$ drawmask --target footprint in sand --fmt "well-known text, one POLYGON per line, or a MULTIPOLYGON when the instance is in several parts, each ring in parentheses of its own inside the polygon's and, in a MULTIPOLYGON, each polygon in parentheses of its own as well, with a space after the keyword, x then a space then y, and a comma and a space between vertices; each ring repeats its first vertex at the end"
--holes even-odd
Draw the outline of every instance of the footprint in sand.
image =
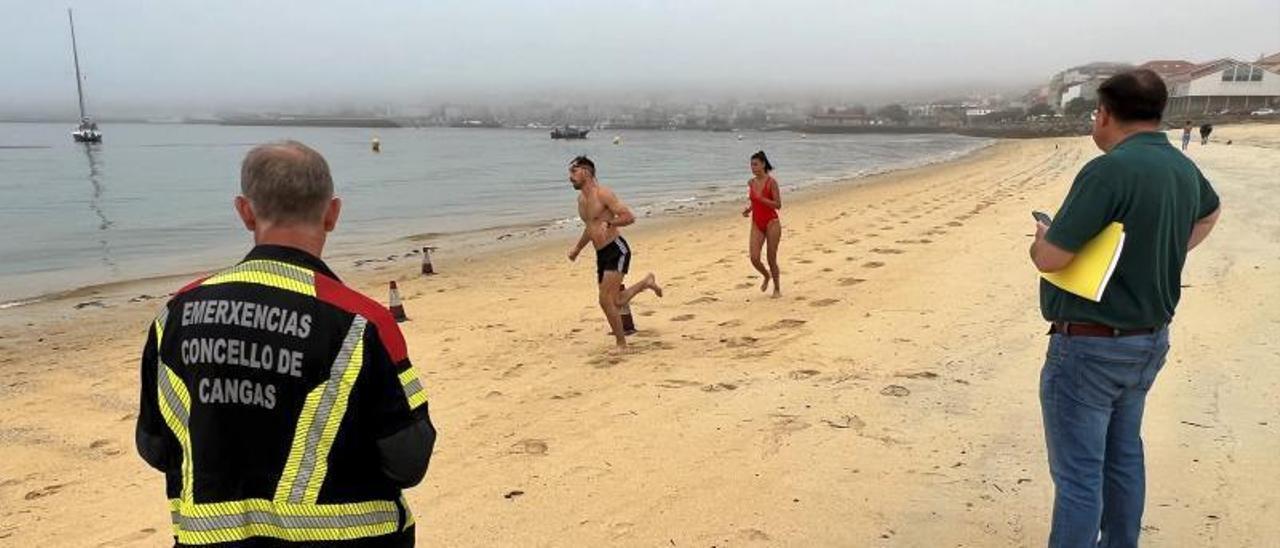
POLYGON ((717 302, 719 299, 709 296, 704 296, 684 303, 685 305, 689 305, 706 304, 717 302))
POLYGON ((759 341, 759 339, 751 336, 744 336, 740 337, 725 338, 720 340, 720 342, 724 343, 729 347, 734 348, 748 346, 752 346, 759 341))
POLYGON ((861 265, 865 268, 877 268, 884 267, 885 263, 877 261, 870 261, 861 265))
POLYGON ((745 283, 736 284, 735 289, 744 289, 752 287, 757 284, 750 282, 743 282, 745 283))
POLYGON ((898 385, 886 385, 880 392, 881 395, 897 397, 904 397, 910 395, 910 390, 905 387, 898 385))
POLYGON ((103 454, 109 456, 113 456, 121 454, 122 452, 112 441, 104 439, 100 439, 91 443, 88 448, 99 451, 103 454))
POLYGON ((688 321, 694 319, 696 315, 690 314, 682 314, 671 318, 671 321, 681 322, 684 321, 688 321))
POLYGON ((727 328, 742 326, 742 321, 734 319, 736 320, 730 320, 716 324, 720 327, 729 327, 727 328))
POLYGON ((865 422, 856 415, 844 415, 837 419, 822 419, 822 422, 832 428, 841 429, 849 429, 860 430, 865 427, 865 422))
POLYGON ((878 248, 878 247, 871 250, 873 253, 884 254, 901 254, 905 252, 899 249, 891 248, 878 248))
POLYGON ((774 352, 771 350, 755 350, 751 351, 744 351, 736 353, 733 357, 734 360, 756 360, 765 358, 771 355, 774 352))
POLYGON ((901 372, 895 375, 903 378, 916 379, 928 379, 930 380, 938 378, 938 374, 931 371, 922 371, 918 372, 907 373, 901 372))
POLYGON ((702 383, 695 381, 690 381, 678 379, 666 379, 656 385, 660 387, 671 389, 679 389, 702 384, 702 383))
POLYGON ((825 307, 833 305, 841 301, 833 298, 826 298, 828 299, 823 299, 812 302, 809 306, 818 307, 825 307))
POLYGON ((42 498, 56 494, 62 490, 68 484, 54 484, 29 492, 24 495, 24 499, 29 501, 42 498))
POLYGON ((623 361, 622 357, 617 355, 600 355, 588 360, 588 364, 596 368, 609 368, 619 364, 623 361))
POLYGON ((839 285, 844 286, 852 286, 866 281, 865 279, 857 278, 843 278, 838 281, 839 285))
POLYGON ((783 440, 795 433, 808 428, 812 425, 794 415, 774 415, 774 424, 769 428, 770 432, 764 450, 766 454, 773 454, 777 452, 783 444, 783 440))
POLYGON ((814 261, 807 259, 800 259, 798 262, 802 264, 812 264, 814 261))
POLYGON ((858 243, 861 241, 858 239, 847 239, 849 240, 844 240, 845 245, 853 245, 858 243))
POLYGON ((549 446, 544 440, 536 439, 525 439, 517 442, 511 446, 510 453, 515 454, 535 455, 538 456, 544 455, 548 452, 549 446))
POLYGON ((954 227, 958 227, 963 226, 963 223, 958 221, 953 221, 946 223, 948 227, 949 226, 954 227))
POLYGON ((719 382, 717 383, 709 384, 702 387, 701 390, 705 392, 719 392, 736 390, 738 386, 732 383, 719 382))
POLYGON ((792 329, 801 326, 808 322, 806 320, 792 319, 782 319, 763 329, 769 330, 792 329))
POLYGON ((820 371, 811 369, 802 369, 790 372, 788 376, 793 380, 806 380, 821 373, 820 371))
POLYGON ((137 531, 119 536, 97 545, 100 548, 105 548, 117 546, 126 546, 135 545, 140 543, 156 533, 157 529, 148 527, 137 531))

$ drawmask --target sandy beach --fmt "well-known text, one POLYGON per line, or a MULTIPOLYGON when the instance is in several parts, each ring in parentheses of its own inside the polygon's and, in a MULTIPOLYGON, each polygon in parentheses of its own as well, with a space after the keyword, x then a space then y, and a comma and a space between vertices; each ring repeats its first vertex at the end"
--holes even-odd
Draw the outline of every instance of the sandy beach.
MULTIPOLYGON (((564 256, 575 236, 536 239, 498 254, 442 254, 434 277, 419 277, 415 259, 354 271, 334 265, 350 284, 383 299, 387 280, 398 279, 411 321, 401 325, 423 378, 440 438, 426 481, 408 492, 422 546, 1036 546, 1045 543, 1052 490, 1045 461, 1037 386, 1046 340, 1038 309, 1036 275, 1027 258, 1032 208, 1054 212, 1077 170, 1098 153, 1088 137, 1001 142, 960 160, 789 194, 782 212, 783 299, 766 298, 746 257, 748 222, 734 203, 695 214, 643 221, 625 234, 636 249, 631 278, 653 270, 667 291, 662 301, 647 293, 632 304, 639 330, 629 356, 607 356, 612 341, 596 301, 591 253, 571 264, 564 256)), ((1280 192, 1280 125, 1218 127, 1211 145, 1188 151, 1223 196, 1224 214, 1215 234, 1189 257, 1169 361, 1150 396, 1146 414, 1148 493, 1144 540, 1146 546, 1259 546, 1280 540, 1280 311, 1280 192)), ((139 355, 147 324, 163 301, 136 297, 173 291, 181 281, 153 280, 106 290, 85 307, 83 294, 0 312, 0 546, 159 546, 171 542, 161 476, 137 458, 133 445, 139 355)))

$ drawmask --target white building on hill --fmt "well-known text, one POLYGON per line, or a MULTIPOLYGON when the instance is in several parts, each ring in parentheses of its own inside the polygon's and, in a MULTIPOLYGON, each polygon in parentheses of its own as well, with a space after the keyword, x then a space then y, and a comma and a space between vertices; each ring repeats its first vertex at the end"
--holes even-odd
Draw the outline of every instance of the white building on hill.
POLYGON ((1225 113, 1245 113, 1258 108, 1280 106, 1280 74, 1259 65, 1226 58, 1199 65, 1186 71, 1164 77, 1169 90, 1169 100, 1165 115, 1174 119, 1186 116, 1225 113))

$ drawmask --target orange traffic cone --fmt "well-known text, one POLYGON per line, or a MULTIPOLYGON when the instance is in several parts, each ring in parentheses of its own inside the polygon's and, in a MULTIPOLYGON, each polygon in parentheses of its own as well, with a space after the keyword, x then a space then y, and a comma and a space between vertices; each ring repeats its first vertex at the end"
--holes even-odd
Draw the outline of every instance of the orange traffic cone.
POLYGON ((398 290, 396 282, 390 280, 389 297, 389 309, 394 318, 397 322, 403 322, 408 319, 405 312, 398 290))
POLYGON ((430 252, 437 248, 429 246, 422 247, 422 255, 423 259, 422 263, 421 272, 424 275, 430 275, 435 274, 432 263, 430 252))

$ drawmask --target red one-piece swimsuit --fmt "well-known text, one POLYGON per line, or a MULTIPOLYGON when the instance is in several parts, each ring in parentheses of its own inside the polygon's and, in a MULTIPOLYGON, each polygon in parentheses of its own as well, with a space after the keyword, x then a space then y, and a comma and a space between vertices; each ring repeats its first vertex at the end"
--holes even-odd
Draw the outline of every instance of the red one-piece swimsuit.
POLYGON ((751 205, 752 222, 762 233, 766 232, 771 221, 779 218, 777 210, 764 202, 763 199, 774 200, 771 190, 772 176, 765 181, 763 188, 763 195, 757 195, 753 187, 749 183, 749 197, 751 205))

